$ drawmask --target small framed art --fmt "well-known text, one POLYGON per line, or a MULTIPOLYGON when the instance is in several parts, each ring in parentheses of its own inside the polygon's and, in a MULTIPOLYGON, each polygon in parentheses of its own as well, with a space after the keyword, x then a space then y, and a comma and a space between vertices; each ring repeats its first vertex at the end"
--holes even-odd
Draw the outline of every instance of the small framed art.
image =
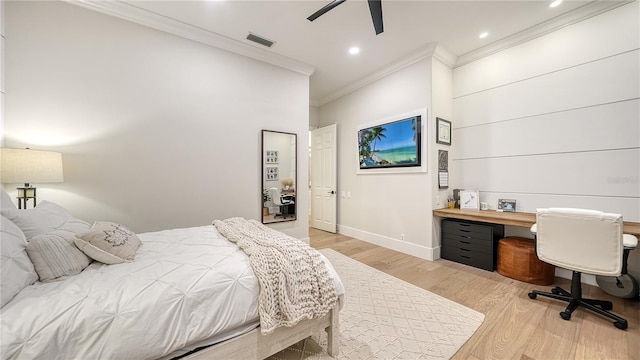
POLYGON ((265 151, 265 162, 268 164, 277 164, 278 162, 278 151, 274 150, 269 150, 265 151))
POLYGON ((440 118, 436 118, 437 123, 436 125, 436 129, 437 143, 447 145, 451 145, 451 122, 440 118))
POLYGON ((510 199, 500 199, 499 198, 497 211, 500 212, 515 212, 516 210, 516 200, 510 199))
POLYGON ((266 167, 265 170, 265 180, 268 181, 276 181, 279 179, 278 172, 279 168, 277 167, 266 167))
POLYGON ((460 209, 468 209, 479 210, 479 192, 474 190, 461 190, 459 194, 460 196, 460 209))

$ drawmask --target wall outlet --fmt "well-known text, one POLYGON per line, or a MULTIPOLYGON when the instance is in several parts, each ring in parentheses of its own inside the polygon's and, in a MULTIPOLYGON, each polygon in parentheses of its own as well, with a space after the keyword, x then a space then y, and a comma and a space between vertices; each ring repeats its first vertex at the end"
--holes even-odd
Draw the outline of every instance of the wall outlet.
POLYGON ((440 196, 437 196, 436 199, 436 205, 440 205, 440 196))
POLYGON ((401 240, 403 240, 404 242, 405 238, 405 234, 401 234, 401 240))
POLYGON ((351 198, 351 193, 349 190, 347 193, 347 198, 351 198))

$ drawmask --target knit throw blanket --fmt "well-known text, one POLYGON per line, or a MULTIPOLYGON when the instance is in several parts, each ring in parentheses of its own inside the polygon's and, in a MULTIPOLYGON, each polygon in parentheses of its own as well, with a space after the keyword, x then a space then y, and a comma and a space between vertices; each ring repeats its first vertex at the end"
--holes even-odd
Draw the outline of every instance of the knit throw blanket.
POLYGON ((257 221, 237 217, 224 220, 214 220, 213 224, 222 235, 239 246, 249 257, 252 268, 258 279, 260 285, 259 308, 261 331, 265 335, 282 326, 290 327, 302 320, 323 317, 335 305, 338 299, 334 284, 318 252, 305 243, 299 240, 265 226, 257 221))

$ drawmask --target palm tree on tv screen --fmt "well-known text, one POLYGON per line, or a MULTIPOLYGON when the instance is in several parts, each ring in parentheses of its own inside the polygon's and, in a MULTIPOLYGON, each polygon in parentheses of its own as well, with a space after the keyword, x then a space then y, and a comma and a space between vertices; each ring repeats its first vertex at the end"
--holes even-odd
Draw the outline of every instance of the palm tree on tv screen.
POLYGON ((386 137, 387 136, 383 133, 386 131, 386 128, 378 126, 371 129, 371 131, 369 134, 370 141, 373 143, 372 149, 371 150, 372 154, 375 154, 376 148, 375 150, 376 144, 376 142, 380 141, 386 137))

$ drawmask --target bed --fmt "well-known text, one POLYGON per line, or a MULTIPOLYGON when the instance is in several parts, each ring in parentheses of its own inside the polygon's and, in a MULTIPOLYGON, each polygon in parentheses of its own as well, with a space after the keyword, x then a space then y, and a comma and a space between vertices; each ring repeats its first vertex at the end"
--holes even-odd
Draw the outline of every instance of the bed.
POLYGON ((327 350, 331 355, 337 354, 337 336, 338 314, 345 288, 328 260, 317 251, 339 301, 324 305, 330 309, 312 318, 305 318, 288 327, 274 327, 265 332, 264 325, 259 327, 262 302, 259 280, 251 265, 251 258, 212 225, 137 234, 140 245, 135 251, 134 259, 112 264, 93 261, 76 273, 59 277, 51 281, 37 281, 38 271, 35 279, 24 256, 35 260, 31 246, 43 237, 55 237, 66 247, 76 245, 74 251, 82 247, 69 242, 70 238, 78 239, 93 228, 55 204, 42 201, 35 209, 23 210, 6 209, 3 200, 2 219, 2 262, 1 359, 59 358, 64 359, 169 359, 177 357, 188 359, 224 358, 263 359, 321 330, 327 330, 329 343, 327 350))

